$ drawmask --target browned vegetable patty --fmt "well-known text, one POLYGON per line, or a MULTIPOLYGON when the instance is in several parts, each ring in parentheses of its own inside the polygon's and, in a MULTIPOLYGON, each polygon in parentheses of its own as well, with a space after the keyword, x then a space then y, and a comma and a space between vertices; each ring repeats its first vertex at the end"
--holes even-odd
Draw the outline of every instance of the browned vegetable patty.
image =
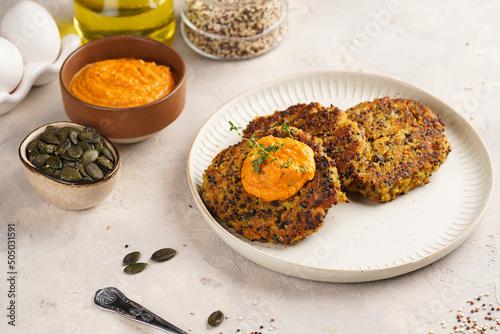
MULTIPOLYGON (((325 153, 320 139, 310 135, 298 129, 292 128, 294 139, 306 144, 313 150, 316 166, 316 171, 313 179, 309 181, 293 196, 286 200, 268 202, 246 192, 241 181, 241 171, 244 161, 251 150, 250 143, 244 140, 223 150, 213 159, 212 163, 206 170, 203 176, 204 181, 200 191, 201 197, 210 212, 247 239, 286 245, 291 245, 316 231, 323 225, 324 219, 330 207, 346 200, 345 194, 341 191, 336 169, 330 159, 325 153)), ((285 138, 290 136, 281 126, 269 129, 255 132, 256 137, 260 138, 269 135, 285 138)))
POLYGON ((451 147, 444 134, 445 127, 442 121, 430 109, 415 101, 403 99, 391 99, 386 97, 369 102, 364 102, 346 111, 348 117, 359 124, 365 131, 367 140, 371 143, 372 159, 364 168, 355 173, 353 181, 347 186, 347 190, 358 192, 371 199, 378 202, 387 202, 421 184, 428 183, 429 176, 437 170, 451 151, 451 147))
POLYGON ((328 156, 333 160, 338 172, 342 187, 346 187, 351 182, 355 172, 359 170, 369 162, 369 145, 365 139, 363 130, 354 122, 348 119, 345 112, 333 106, 326 108, 317 103, 311 103, 309 104, 299 104, 291 106, 285 110, 281 111, 276 111, 273 115, 258 117, 250 122, 243 132, 244 137, 249 137, 256 131, 286 124, 300 129, 323 140, 323 145, 328 156))

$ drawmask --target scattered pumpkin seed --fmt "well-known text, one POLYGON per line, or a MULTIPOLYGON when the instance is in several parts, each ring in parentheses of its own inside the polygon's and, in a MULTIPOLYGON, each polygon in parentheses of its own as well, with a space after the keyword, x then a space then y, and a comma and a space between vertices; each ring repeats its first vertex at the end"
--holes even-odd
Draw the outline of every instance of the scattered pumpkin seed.
POLYGON ((153 253, 151 257, 151 260, 155 262, 164 262, 169 260, 175 256, 176 255, 176 251, 174 249, 170 248, 163 248, 153 253))
POLYGON ((136 274, 142 271, 147 267, 148 263, 138 262, 139 263, 135 263, 128 265, 124 268, 124 272, 128 274, 136 274))
POLYGON ((213 327, 215 327, 219 325, 223 322, 224 318, 224 314, 219 310, 217 310, 210 315, 208 319, 208 324, 213 327))
POLYGON ((135 251, 130 253, 125 256, 122 263, 126 266, 137 262, 139 259, 141 254, 139 251, 135 251))

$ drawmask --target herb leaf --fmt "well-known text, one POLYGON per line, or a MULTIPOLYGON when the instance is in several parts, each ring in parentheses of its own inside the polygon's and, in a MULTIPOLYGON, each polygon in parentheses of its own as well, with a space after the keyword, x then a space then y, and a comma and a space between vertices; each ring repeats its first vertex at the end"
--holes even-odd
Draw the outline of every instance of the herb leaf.
MULTIPOLYGON (((257 149, 256 154, 250 154, 257 156, 251 162, 254 172, 258 174, 262 174, 261 168, 271 156, 273 154, 281 148, 290 142, 287 142, 266 146, 263 144, 258 143, 258 139, 256 137, 254 133, 250 138, 242 138, 250 144, 251 149, 257 149)), ((293 129, 289 127, 285 122, 282 127, 289 135, 292 140, 294 139, 293 133, 294 133, 293 129)), ((287 161, 281 164, 281 168, 289 168, 293 162, 292 158, 287 160, 287 161)), ((230 131, 237 131, 242 128, 235 126, 233 122, 229 121, 230 127, 230 131)), ((308 171, 304 166, 299 166, 299 170, 303 172, 308 171)), ((276 157, 269 162, 274 162, 279 163, 276 157)), ((242 137, 241 133, 237 132, 239 136, 242 137)))

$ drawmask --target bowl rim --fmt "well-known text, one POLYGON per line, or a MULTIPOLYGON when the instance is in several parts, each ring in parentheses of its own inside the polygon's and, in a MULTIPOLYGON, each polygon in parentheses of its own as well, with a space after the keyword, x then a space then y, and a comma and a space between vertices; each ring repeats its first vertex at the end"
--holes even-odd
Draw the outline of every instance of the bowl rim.
MULTIPOLYGON (((84 105, 99 110, 109 112, 113 112, 127 110, 131 111, 143 109, 149 106, 161 103, 163 101, 169 98, 179 91, 184 84, 187 76, 185 62, 181 55, 172 47, 169 45, 145 36, 129 35, 116 35, 101 38, 91 41, 81 46, 68 55, 61 66, 59 73, 59 80, 61 88, 72 98, 84 105), (146 104, 130 107, 109 107, 96 105, 82 100, 74 95, 64 83, 62 77, 66 67, 69 62, 80 53, 85 52, 86 49, 91 48, 94 44, 105 43, 111 40, 121 40, 119 39, 126 40, 128 39, 140 42, 149 42, 169 50, 179 61, 181 65, 182 73, 174 69, 175 76, 178 77, 174 88, 167 94, 159 99, 146 104)), ((116 58, 106 58, 109 59, 118 59, 116 58)), ((90 65, 89 63, 84 66, 90 65)), ((121 57, 125 58, 126 56, 121 57)))
POLYGON ((118 173, 121 165, 121 159, 117 148, 109 139, 100 133, 99 133, 108 146, 112 148, 113 152, 112 152, 115 157, 115 163, 113 169, 109 172, 101 179, 89 181, 76 182, 72 182, 59 179, 44 173, 29 161, 26 154, 26 146, 40 134, 47 127, 51 125, 59 128, 59 129, 65 126, 75 126, 82 129, 86 126, 78 123, 67 121, 54 121, 40 126, 29 133, 21 142, 18 149, 19 157, 25 168, 36 174, 40 175, 58 183, 61 184, 75 187, 90 186, 104 182, 109 180, 118 173))
MULTIPOLYGON (((246 6, 256 4, 260 2, 257 0, 241 0, 238 2, 230 3, 229 1, 228 3, 220 2, 216 0, 198 0, 204 4, 209 5, 220 8, 235 8, 237 9, 242 8, 246 6)), ((184 0, 183 1, 183 5, 186 5, 186 1, 184 0)), ((283 0, 281 1, 285 1, 287 0, 283 0)))
POLYGON ((181 12, 181 22, 196 33, 200 34, 206 38, 210 38, 215 40, 228 41, 247 41, 251 42, 257 39, 263 38, 271 34, 275 31, 287 25, 288 15, 288 2, 285 0, 283 0, 282 5, 282 13, 279 20, 265 30, 257 34, 248 36, 229 36, 211 33, 202 30, 193 23, 189 18, 186 12, 188 11, 184 3, 181 12))

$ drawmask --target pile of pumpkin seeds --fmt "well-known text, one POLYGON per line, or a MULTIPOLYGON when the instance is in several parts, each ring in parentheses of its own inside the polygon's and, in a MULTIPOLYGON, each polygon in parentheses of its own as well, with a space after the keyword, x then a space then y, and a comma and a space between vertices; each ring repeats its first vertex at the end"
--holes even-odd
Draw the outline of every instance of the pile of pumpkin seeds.
MULTIPOLYGON (((137 262, 140 258, 141 254, 139 251, 135 251, 128 254, 123 258, 122 265, 125 266, 124 272, 128 274, 136 274, 144 270, 148 266, 148 262, 137 262)), ((170 248, 163 248, 151 254, 150 260, 154 262, 164 262, 169 260, 173 258, 177 253, 174 249, 170 248)))
POLYGON ((102 178, 114 168, 115 162, 115 158, 98 132, 90 126, 87 126, 82 130, 72 127, 63 127, 60 129, 53 126, 47 126, 45 130, 35 139, 29 143, 26 148, 26 154, 29 161, 43 173, 58 179, 70 182, 78 182, 98 180, 102 178))

